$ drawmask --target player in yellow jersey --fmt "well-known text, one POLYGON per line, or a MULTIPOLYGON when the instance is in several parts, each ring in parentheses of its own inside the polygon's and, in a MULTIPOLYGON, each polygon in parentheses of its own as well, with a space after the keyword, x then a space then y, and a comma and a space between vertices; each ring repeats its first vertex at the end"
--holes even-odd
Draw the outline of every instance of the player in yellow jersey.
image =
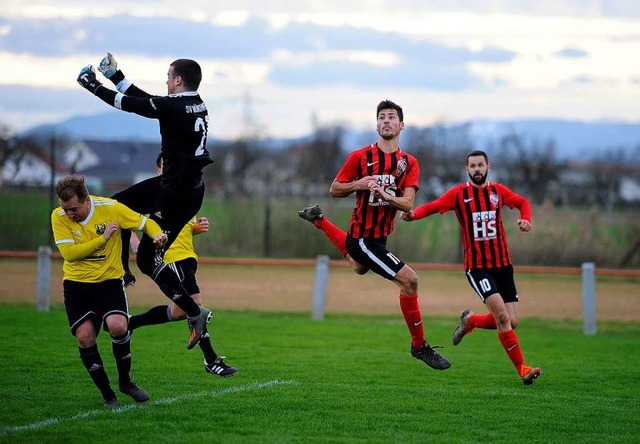
POLYGON ((120 391, 130 396, 139 403, 149 400, 149 394, 130 380, 131 363, 130 334, 128 330, 128 307, 123 278, 124 272, 121 262, 121 252, 120 229, 141 230, 151 238, 155 247, 163 247, 167 239, 159 225, 152 220, 137 213, 113 199, 89 195, 83 175, 70 175, 59 180, 55 186, 60 205, 50 215, 55 242, 64 259, 63 270, 63 291, 65 307, 71 331, 77 340, 80 357, 94 383, 101 392, 104 406, 112 409, 118 407, 117 399, 103 365, 97 344, 101 324, 105 324, 111 336, 112 348, 116 363, 120 391))
MULTIPOLYGON (((175 271, 187 291, 198 305, 202 307, 202 298, 196 277, 198 256, 195 251, 193 240, 193 236, 209 231, 209 222, 206 217, 194 218, 181 230, 175 241, 165 253, 164 262, 175 271)), ((173 321, 184 320, 187 314, 174 303, 170 305, 164 305, 156 306, 144 313, 132 316, 128 325, 131 331, 143 326, 161 324, 173 321)), ((224 361, 225 357, 217 355, 213 349, 209 333, 206 326, 198 344, 204 354, 204 369, 209 373, 225 377, 233 376, 238 370, 234 367, 227 365, 224 361)), ((136 252, 139 239, 133 234, 131 240, 132 249, 136 252)), ((162 159, 159 155, 156 163, 158 175, 162 173, 162 159)))

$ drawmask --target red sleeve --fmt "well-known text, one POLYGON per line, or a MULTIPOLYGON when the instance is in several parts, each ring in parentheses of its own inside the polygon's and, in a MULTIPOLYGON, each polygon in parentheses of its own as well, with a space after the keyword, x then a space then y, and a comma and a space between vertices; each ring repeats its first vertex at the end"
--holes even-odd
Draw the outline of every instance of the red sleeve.
POLYGON ((526 220, 531 223, 531 207, 529 201, 524 197, 514 192, 507 187, 501 184, 499 184, 501 188, 503 197, 503 201, 505 205, 512 209, 515 207, 519 209, 520 213, 520 218, 526 220))
POLYGON ((456 197, 459 187, 453 187, 446 192, 434 201, 421 205, 413 210, 414 216, 414 221, 428 216, 437 212, 441 213, 441 214, 454 209, 455 205, 456 197))
POLYGON ((339 182, 344 183, 352 182, 360 178, 359 175, 359 169, 360 157, 362 150, 356 150, 350 154, 336 176, 336 180, 339 182))
POLYGON ((420 189, 419 182, 420 173, 420 169, 419 164, 416 158, 412 156, 409 156, 409 166, 407 170, 407 176, 404 188, 415 187, 416 191, 420 189))

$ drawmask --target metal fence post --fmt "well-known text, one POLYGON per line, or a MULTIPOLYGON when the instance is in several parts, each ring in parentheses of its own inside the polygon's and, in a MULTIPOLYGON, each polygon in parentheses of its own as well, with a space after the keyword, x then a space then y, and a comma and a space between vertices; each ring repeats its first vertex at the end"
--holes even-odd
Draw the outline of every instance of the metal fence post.
POLYGON ((582 286, 583 308, 583 334, 588 335, 595 335, 597 330, 596 325, 596 299, 595 276, 595 264, 591 262, 582 264, 582 286))
POLYGON ((324 320, 324 309, 326 297, 326 291, 328 276, 329 255, 318 255, 316 263, 316 273, 313 303, 312 320, 324 320))
POLYGON ((40 246, 38 249, 37 271, 36 294, 36 309, 39 311, 49 311, 50 305, 51 266, 52 261, 51 259, 52 249, 48 246, 40 246))

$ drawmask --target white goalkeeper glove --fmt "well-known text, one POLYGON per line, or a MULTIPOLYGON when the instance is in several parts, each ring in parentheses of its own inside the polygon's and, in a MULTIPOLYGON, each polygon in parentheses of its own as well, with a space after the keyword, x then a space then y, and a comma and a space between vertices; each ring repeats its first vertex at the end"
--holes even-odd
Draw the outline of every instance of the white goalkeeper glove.
POLYGON ((116 73, 117 69, 117 63, 114 57, 111 53, 107 52, 107 54, 102 60, 99 65, 98 69, 105 77, 109 79, 116 73))

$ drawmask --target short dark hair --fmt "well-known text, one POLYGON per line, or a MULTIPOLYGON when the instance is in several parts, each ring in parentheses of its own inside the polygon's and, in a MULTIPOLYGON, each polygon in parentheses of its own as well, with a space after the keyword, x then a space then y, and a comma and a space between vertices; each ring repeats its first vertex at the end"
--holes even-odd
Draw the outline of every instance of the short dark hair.
POLYGON ((477 156, 483 156, 485 160, 486 163, 488 163, 488 158, 487 154, 483 151, 479 150, 473 150, 475 151, 472 151, 466 156, 466 160, 465 164, 468 164, 468 160, 470 157, 477 156))
POLYGON ((85 178, 81 175, 74 174, 72 175, 66 176, 58 180, 55 187, 57 195, 60 200, 65 202, 70 200, 75 196, 77 196, 79 201, 84 201, 88 197, 89 193, 85 183, 85 178))
POLYGON ((169 65, 173 67, 173 72, 175 76, 179 76, 182 78, 185 88, 188 90, 194 91, 198 89, 202 79, 202 71, 200 66, 196 61, 189 59, 177 59, 169 65))
POLYGON ((163 163, 163 159, 162 152, 160 152, 157 157, 156 160, 156 164, 157 168, 161 168, 163 163))
POLYGON ((383 100, 378 104, 376 114, 376 120, 381 110, 386 109, 393 109, 397 112, 400 122, 403 122, 403 112, 402 107, 392 101, 388 100, 383 100))

